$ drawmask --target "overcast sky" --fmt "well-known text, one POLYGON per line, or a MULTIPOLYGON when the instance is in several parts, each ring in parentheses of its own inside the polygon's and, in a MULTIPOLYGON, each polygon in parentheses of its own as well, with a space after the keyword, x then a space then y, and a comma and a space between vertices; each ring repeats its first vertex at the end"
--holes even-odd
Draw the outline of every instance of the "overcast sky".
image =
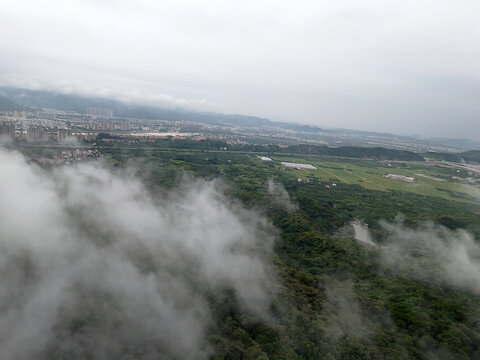
POLYGON ((163 1, 151 0, 16 0, 0 2, 0 83, 30 88, 40 88, 94 95, 101 95, 140 102, 202 110, 257 115, 277 120, 365 130, 384 131, 408 135, 464 137, 480 140, 480 0, 311 0, 209 0, 204 1, 182 0, 163 1))

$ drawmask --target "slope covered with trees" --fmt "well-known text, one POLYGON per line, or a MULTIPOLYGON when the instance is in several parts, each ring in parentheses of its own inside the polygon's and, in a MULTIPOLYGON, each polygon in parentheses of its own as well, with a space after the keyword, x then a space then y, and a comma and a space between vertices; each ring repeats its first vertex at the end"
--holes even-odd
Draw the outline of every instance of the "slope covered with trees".
MULTIPOLYGON (((133 156, 140 167, 139 174, 153 188, 174 186, 185 170, 193 175, 209 178, 220 177, 230 184, 229 195, 266 214, 280 231, 275 248, 275 256, 271 260, 276 269, 278 294, 272 302, 270 317, 266 320, 241 311, 232 296, 217 298, 212 294, 210 305, 215 318, 208 335, 215 359, 469 359, 480 357, 480 300, 474 290, 446 282, 440 277, 419 276, 411 269, 390 265, 385 260, 386 249, 363 244, 355 239, 350 222, 358 218, 369 224, 373 239, 380 245, 391 246, 389 233, 379 221, 395 222, 399 214, 403 215, 402 226, 418 230, 425 221, 431 221, 445 231, 467 230, 478 238, 480 234, 480 206, 395 191, 390 192, 366 190, 357 185, 340 184, 328 189, 315 182, 303 184, 287 173, 277 171, 274 164, 260 163, 254 157, 232 153, 209 154, 165 152, 129 152, 124 149, 109 149, 106 154, 117 166, 122 166, 133 156), (273 201, 265 186, 270 178, 284 186, 297 208, 293 211, 284 209, 273 201)), ((427 251, 417 248, 411 251, 428 274, 442 274, 442 264, 427 251)))

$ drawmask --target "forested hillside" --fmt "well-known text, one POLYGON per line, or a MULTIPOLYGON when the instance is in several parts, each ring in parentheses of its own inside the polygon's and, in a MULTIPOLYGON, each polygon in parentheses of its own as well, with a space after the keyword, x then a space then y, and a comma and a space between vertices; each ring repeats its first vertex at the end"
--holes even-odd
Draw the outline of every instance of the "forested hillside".
POLYGON ((464 162, 475 164, 480 164, 480 151, 473 150, 459 153, 439 153, 431 152, 423 154, 426 157, 433 159, 459 163, 464 162))
MULTIPOLYGON (((340 184, 332 189, 314 182, 303 184, 287 173, 278 171, 273 164, 261 163, 254 157, 231 153, 208 155, 162 152, 161 157, 150 153, 136 154, 135 159, 148 169, 148 173, 140 172, 152 187, 175 186, 183 171, 206 178, 219 177, 228 183, 230 196, 241 199, 243 203, 266 214, 280 231, 275 246, 275 257, 271 260, 276 268, 278 292, 271 304, 271 312, 267 320, 243 312, 232 297, 212 298, 211 307, 216 319, 210 330, 209 340, 213 346, 215 359, 469 359, 480 357, 479 300, 477 287, 448 277, 443 262, 450 263, 424 243, 418 242, 411 244, 399 233, 417 234, 419 239, 434 236, 445 237, 438 245, 447 247, 448 242, 458 242, 458 246, 465 246, 456 229, 466 229, 476 237, 480 237, 480 206, 460 203, 397 191, 368 191, 357 185, 340 184), (350 222, 358 218, 368 224, 375 246, 356 241, 350 222), (265 190, 270 179, 287 189, 293 208, 274 201, 276 195, 265 190), (405 241, 405 247, 400 247, 396 241, 405 241)), ((111 150, 107 154, 119 167, 128 162, 125 150, 111 150)))

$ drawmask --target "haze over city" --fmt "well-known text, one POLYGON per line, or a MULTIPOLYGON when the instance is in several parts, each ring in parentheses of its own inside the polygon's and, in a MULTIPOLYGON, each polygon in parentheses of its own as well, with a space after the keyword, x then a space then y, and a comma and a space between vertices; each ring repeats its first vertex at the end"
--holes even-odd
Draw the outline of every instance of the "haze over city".
POLYGON ((352 1, 221 1, 197 2, 184 0, 172 2, 140 1, 20 1, 0 3, 0 85, 105 97, 155 106, 193 110, 256 115, 274 120, 311 124, 333 128, 348 128, 426 137, 453 137, 480 140, 478 92, 480 88, 480 71, 477 59, 480 53, 478 16, 480 5, 477 1, 352 1))

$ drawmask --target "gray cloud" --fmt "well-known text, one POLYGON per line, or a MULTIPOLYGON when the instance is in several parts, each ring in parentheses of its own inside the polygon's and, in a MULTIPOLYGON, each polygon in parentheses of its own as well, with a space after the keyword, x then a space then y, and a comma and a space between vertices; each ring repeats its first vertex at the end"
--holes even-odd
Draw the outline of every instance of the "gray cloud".
POLYGON ((464 289, 480 295, 480 246, 471 234, 461 229, 453 231, 432 222, 426 222, 416 229, 412 229, 403 225, 401 218, 396 222, 392 223, 381 221, 382 227, 389 232, 388 245, 382 252, 384 262, 386 266, 399 271, 406 275, 419 279, 464 289))
MULTIPOLYGON (((181 108, 193 110, 203 110, 201 111, 215 110, 215 105, 204 98, 200 99, 180 98, 175 97, 167 93, 161 93, 149 91, 138 87, 138 84, 134 87, 121 81, 115 82, 110 81, 105 84, 91 82, 85 83, 69 80, 52 79, 48 80, 41 80, 33 78, 24 79, 10 74, 0 74, 0 84, 10 86, 35 90, 45 90, 58 92, 64 94, 71 94, 117 100, 124 103, 145 105, 166 108, 181 108)), ((66 79, 70 78, 68 74, 61 75, 61 69, 58 75, 61 78, 66 79)))
POLYGON ((50 173, 28 164, 20 155, 0 150, 0 318, 0 357, 7 359, 85 358, 98 359, 155 359, 164 356, 188 359, 206 358, 210 351, 204 335, 211 317, 206 297, 208 293, 218 293, 223 289, 232 289, 242 308, 260 316, 268 317, 268 307, 273 295, 273 274, 269 264, 272 248, 272 226, 262 217, 225 197, 219 182, 189 181, 167 195, 157 196, 148 192, 140 182, 127 173, 117 174, 98 163, 59 168, 50 173))
POLYGON ((378 246, 373 240, 369 231, 368 226, 367 227, 364 223, 357 221, 355 221, 351 223, 351 224, 354 230, 354 233, 355 239, 359 241, 376 247, 378 246))
POLYGON ((281 183, 276 183, 273 179, 269 179, 267 183, 267 192, 270 196, 273 204, 284 209, 288 212, 292 212, 298 209, 298 206, 291 200, 290 196, 286 190, 281 183))
POLYGON ((261 115, 280 120, 303 122, 332 127, 344 127, 432 136, 478 137, 480 73, 476 59, 480 56, 478 15, 480 4, 475 0, 466 0, 459 4, 453 0, 427 1, 339 1, 246 1, 240 2, 215 0, 200 4, 191 0, 160 2, 151 0, 112 2, 67 0, 62 2, 21 0, 0 5, 0 47, 3 56, 0 60, 0 79, 3 84, 41 84, 45 87, 80 93, 103 94, 132 101, 144 100, 149 103, 261 115))
POLYGON ((373 336, 374 332, 379 325, 369 320, 370 314, 360 303, 356 298, 355 290, 351 280, 339 281, 333 280, 328 283, 325 290, 326 296, 322 311, 324 317, 328 318, 329 323, 327 327, 327 336, 333 340, 337 341, 344 336, 358 340, 363 339, 367 339, 373 336))

